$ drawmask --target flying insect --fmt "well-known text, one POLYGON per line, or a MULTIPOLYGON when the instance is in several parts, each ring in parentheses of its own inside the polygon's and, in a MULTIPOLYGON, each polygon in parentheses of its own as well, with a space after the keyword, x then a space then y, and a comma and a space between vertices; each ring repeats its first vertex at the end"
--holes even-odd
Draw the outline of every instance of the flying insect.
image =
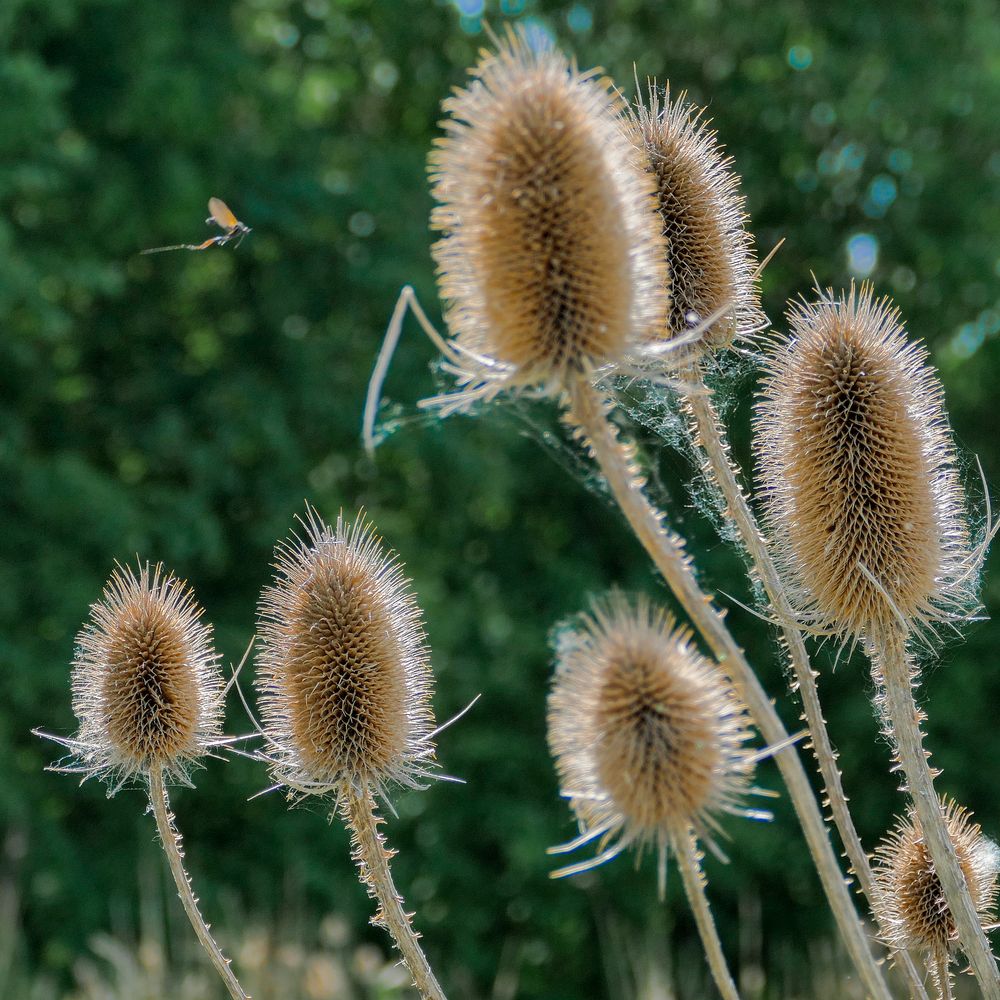
POLYGON ((214 245, 223 246, 235 240, 237 247, 252 229, 240 221, 226 204, 220 198, 212 197, 208 201, 209 216, 206 220, 206 224, 214 223, 224 230, 222 234, 212 237, 199 244, 185 244, 166 246, 142 250, 141 254, 148 254, 183 249, 194 251, 200 251, 214 245))

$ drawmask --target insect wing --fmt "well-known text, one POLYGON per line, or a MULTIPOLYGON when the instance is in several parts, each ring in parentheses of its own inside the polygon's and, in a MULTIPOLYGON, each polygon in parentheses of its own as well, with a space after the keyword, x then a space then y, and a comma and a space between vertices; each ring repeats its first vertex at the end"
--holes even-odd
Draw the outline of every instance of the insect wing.
POLYGON ((210 218, 222 229, 228 232, 237 227, 239 223, 235 215, 221 199, 214 197, 209 199, 208 206, 210 214, 210 218))

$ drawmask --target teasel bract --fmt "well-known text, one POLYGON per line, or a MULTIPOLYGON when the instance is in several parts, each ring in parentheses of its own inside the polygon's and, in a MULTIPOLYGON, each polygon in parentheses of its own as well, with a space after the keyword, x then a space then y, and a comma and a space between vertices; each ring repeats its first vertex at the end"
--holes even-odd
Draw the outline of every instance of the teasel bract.
POLYGON ((806 626, 863 646, 872 663, 881 711, 964 949, 985 997, 1000 998, 1000 976, 956 855, 923 745, 922 718, 912 693, 918 675, 913 653, 915 640, 931 646, 937 623, 961 621, 976 605, 975 590, 986 543, 973 547, 940 384, 927 362, 927 350, 907 339, 899 314, 888 299, 876 300, 869 285, 845 294, 822 293, 815 303, 801 302, 790 309, 791 335, 774 343, 756 419, 756 443, 766 522, 793 608, 806 626))
POLYGON ((293 801, 312 795, 330 795, 352 835, 353 854, 362 880, 381 907, 374 921, 389 930, 422 996, 436 999, 444 995, 430 968, 392 878, 389 863, 394 853, 386 847, 376 800, 387 802, 391 786, 420 787, 434 775, 433 715, 430 703, 433 682, 422 615, 397 555, 385 551, 371 521, 360 513, 351 524, 339 515, 335 528, 327 525, 311 507, 303 521, 304 537, 293 536, 276 548, 275 581, 261 594, 257 685, 260 695, 265 747, 261 754, 279 785, 286 786, 293 801))
MULTIPOLYGON (((914 951, 923 957, 937 987, 940 998, 951 998, 950 961, 956 945, 956 926, 918 820, 912 809, 876 847, 875 870, 880 923, 886 930, 887 943, 898 953, 914 951)), ((995 921, 1000 869, 1000 848, 983 834, 980 826, 967 811, 952 801, 942 803, 947 827, 979 921, 984 927, 995 921)))
POLYGON ((157 565, 141 564, 137 571, 118 565, 105 588, 102 600, 90 606, 90 620, 78 634, 72 673, 73 707, 81 726, 75 740, 52 737, 72 752, 74 758, 51 769, 107 779, 110 797, 131 780, 145 783, 161 840, 182 903, 197 936, 235 1000, 248 1000, 200 913, 183 860, 181 838, 171 814, 166 781, 176 781, 191 786, 190 773, 211 750, 227 742, 222 733, 225 687, 212 639, 212 627, 202 620, 203 612, 187 584, 157 565))

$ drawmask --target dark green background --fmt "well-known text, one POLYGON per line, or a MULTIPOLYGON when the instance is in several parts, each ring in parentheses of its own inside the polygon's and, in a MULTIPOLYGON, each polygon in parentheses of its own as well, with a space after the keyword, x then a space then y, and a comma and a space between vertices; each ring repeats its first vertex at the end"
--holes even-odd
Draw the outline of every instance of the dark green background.
MULTIPOLYGON (((90 935, 135 911, 139 861, 153 856, 151 821, 136 790, 106 802, 101 786, 42 771, 58 752, 29 734, 33 726, 72 733, 68 677, 74 635, 117 559, 160 558, 195 586, 227 659, 238 660, 253 631, 256 596, 268 577, 272 551, 308 498, 329 518, 364 505, 406 562, 427 617, 437 679, 436 714, 445 720, 482 691, 477 708, 439 739, 443 770, 467 781, 398 796, 399 819, 388 822, 398 882, 414 906, 433 963, 454 997, 488 996, 502 951, 520 968, 519 996, 558 1000, 621 995, 617 969, 669 931, 677 948, 694 934, 673 882, 666 912, 657 906, 652 865, 635 872, 627 858, 575 883, 550 883, 544 847, 573 835, 544 744, 544 698, 550 670, 549 629, 612 584, 658 591, 645 559, 608 504, 541 436, 559 427, 550 407, 492 406, 473 419, 405 421, 370 464, 359 451, 358 432, 367 376, 400 285, 411 281, 436 317, 424 163, 445 94, 462 81, 484 39, 477 18, 431 1, 8 0, 0 6, 0 658, 0 836, 7 838, 2 874, 20 893, 19 962, 65 978, 90 935), (136 257, 142 247, 200 239, 208 195, 222 196, 255 231, 239 249, 136 257)), ((1000 138, 1000 22, 997 2, 625 2, 589 5, 508 2, 485 10, 492 24, 534 17, 587 65, 601 64, 631 92, 633 66, 706 104, 744 179, 753 228, 762 248, 787 240, 765 277, 765 306, 778 325, 787 296, 850 280, 847 241, 869 233, 880 245, 874 281, 897 300, 913 334, 930 342, 962 448, 1000 482, 994 391, 1000 359, 1000 138)), ((287 812, 278 794, 245 801, 269 780, 263 770, 240 760, 211 765, 174 799, 208 914, 224 906, 278 921, 285 912, 343 912, 362 936, 370 905, 353 877, 344 833, 317 807, 287 812)), ((771 985, 798 974, 808 939, 830 939, 830 919, 784 801, 770 826, 730 822, 732 865, 707 864, 718 920, 735 956, 739 910, 760 910, 771 985)), ((974 810, 987 831, 999 831, 996 627, 977 622, 926 671, 930 741, 945 789, 974 810)), ((863 840, 872 845, 901 805, 873 719, 864 664, 843 662, 831 677, 826 656, 822 688, 863 840)), ((681 457, 663 455, 658 478, 711 586, 748 600, 738 562, 684 496, 691 469, 681 457)), ((386 388, 406 417, 434 387, 431 346, 408 327, 386 388)), ((782 671, 769 630, 735 607, 730 622, 773 693, 783 693, 782 671)), ((738 452, 745 453, 752 380, 729 386, 738 452)), ((231 698, 228 731, 246 732, 250 723, 231 698)), ((990 610, 1000 595, 987 570, 984 600, 990 610)), ((798 713, 782 695, 789 726, 798 713)), ((760 783, 779 786, 769 765, 760 783)))

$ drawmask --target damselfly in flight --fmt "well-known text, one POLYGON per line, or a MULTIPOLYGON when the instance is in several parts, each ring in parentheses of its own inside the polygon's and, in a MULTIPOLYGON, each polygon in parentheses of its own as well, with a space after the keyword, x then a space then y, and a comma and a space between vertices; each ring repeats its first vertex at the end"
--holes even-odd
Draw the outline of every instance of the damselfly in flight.
POLYGON ((236 239, 236 247, 240 244, 245 236, 252 231, 250 227, 239 221, 235 215, 221 199, 213 197, 207 202, 210 214, 205 223, 214 223, 224 230, 222 234, 208 239, 199 245, 185 244, 153 248, 141 251, 142 254, 147 254, 182 249, 197 251, 203 250, 214 245, 223 246, 236 239))

